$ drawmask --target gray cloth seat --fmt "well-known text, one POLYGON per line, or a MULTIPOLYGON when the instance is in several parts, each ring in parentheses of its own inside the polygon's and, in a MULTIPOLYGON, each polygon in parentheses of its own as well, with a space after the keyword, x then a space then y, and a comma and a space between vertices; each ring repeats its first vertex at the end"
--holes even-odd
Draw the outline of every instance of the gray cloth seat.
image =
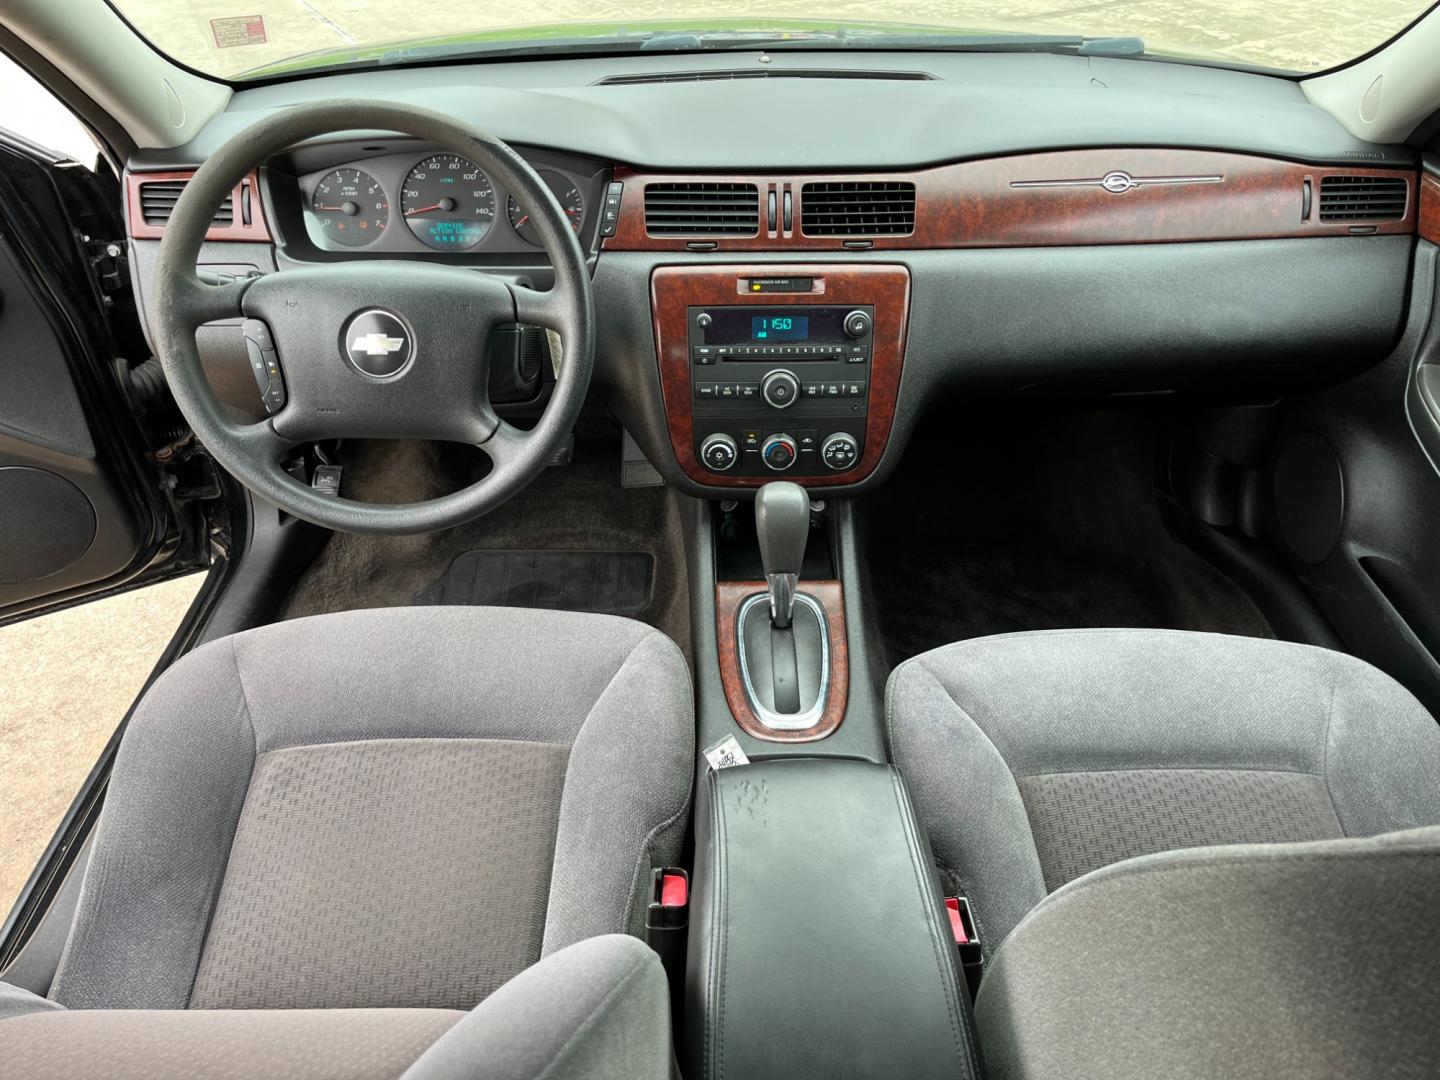
POLYGON ((36 1012, 0 1023, 0 1059, 5 1077, 27 1080, 72 1080, 79 1077, 107 1077, 116 1080, 411 1080, 521 1080, 542 1077, 611 1078, 615 1080, 669 1080, 672 1057, 667 978, 655 952, 631 936, 609 935, 567 946, 524 971, 467 1013, 448 1009, 63 1010, 36 1012))
MULTIPOLYGON (((272 625, 209 644, 176 663, 146 694, 122 740, 71 931, 40 1024, 58 1007, 71 1010, 389 1009, 470 1010, 538 960, 591 937, 641 931, 650 867, 676 861, 686 825, 693 766, 693 710, 687 665, 671 640, 642 624, 609 616, 483 608, 361 610, 272 625)), ((13 993, 0 995, 0 1014, 34 1013, 13 993)))
POLYGON ((1440 1052, 1433 1016, 1440 997, 1432 959, 1440 953, 1440 927, 1430 899, 1440 881, 1440 828, 1440 797, 1440 727, 1408 692, 1369 664, 1338 653, 1289 643, 1167 631, 1095 630, 1016 634, 964 642, 920 656, 896 668, 887 689, 888 739, 927 829, 946 892, 970 896, 988 958, 975 1015, 990 1075, 1001 1077, 1432 1075, 1440 1052))

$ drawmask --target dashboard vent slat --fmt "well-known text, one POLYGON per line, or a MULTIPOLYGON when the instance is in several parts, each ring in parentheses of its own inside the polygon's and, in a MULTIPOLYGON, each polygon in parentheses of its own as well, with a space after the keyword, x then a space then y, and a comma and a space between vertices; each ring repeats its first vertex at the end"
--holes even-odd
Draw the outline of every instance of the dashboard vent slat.
POLYGON ((1320 222, 1375 221, 1404 219, 1408 201, 1408 183, 1403 177, 1327 176, 1321 179, 1319 203, 1319 218, 1320 222))
POLYGON ((913 232, 915 216, 915 184, 907 181, 843 181, 806 183, 801 190, 801 231, 808 236, 851 236, 904 235, 913 232))
POLYGON ((669 182, 648 184, 645 189, 645 214, 647 231, 652 235, 754 236, 759 230, 759 192, 757 184, 722 182, 669 182))
MULTIPOLYGON (((140 202, 142 218, 147 225, 163 227, 167 224, 188 181, 184 180, 159 180, 140 183, 140 202)), ((213 226, 230 226, 233 222, 233 196, 227 196, 212 219, 213 226)))

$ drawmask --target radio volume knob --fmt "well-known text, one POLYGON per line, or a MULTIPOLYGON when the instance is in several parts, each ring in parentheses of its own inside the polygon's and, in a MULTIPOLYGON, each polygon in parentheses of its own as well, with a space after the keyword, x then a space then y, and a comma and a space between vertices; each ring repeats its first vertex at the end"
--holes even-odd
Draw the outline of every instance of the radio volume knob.
POLYGON ((779 369, 768 373, 762 381, 760 390, 762 398, 771 406, 777 409, 787 408, 793 404, 800 394, 800 383, 795 374, 787 370, 779 369))
POLYGON ((872 319, 866 311, 856 309, 846 314, 843 324, 844 332, 851 338, 863 338, 870 332, 872 319))

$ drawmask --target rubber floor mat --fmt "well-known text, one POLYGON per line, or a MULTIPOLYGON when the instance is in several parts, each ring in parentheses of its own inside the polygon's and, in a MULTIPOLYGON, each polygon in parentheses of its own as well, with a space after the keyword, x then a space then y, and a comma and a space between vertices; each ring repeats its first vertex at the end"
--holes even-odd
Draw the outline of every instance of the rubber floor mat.
POLYGON ((633 553, 497 550, 470 550, 457 555, 442 577, 420 591, 413 600, 416 605, 486 605, 623 614, 632 614, 644 609, 649 602, 654 572, 654 557, 647 553, 633 553))

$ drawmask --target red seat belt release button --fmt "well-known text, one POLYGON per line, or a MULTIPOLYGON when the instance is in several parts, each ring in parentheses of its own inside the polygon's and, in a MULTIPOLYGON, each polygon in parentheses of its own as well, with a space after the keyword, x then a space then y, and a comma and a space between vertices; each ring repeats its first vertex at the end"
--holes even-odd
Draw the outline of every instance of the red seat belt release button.
POLYGON ((970 944, 970 938, 966 930, 961 912, 959 899, 954 897, 946 897, 945 903, 954 940, 957 945, 966 945, 970 944))
POLYGON ((688 877, 682 873, 665 872, 662 877, 660 901, 661 906, 668 909, 679 908, 685 908, 688 904, 688 877))

